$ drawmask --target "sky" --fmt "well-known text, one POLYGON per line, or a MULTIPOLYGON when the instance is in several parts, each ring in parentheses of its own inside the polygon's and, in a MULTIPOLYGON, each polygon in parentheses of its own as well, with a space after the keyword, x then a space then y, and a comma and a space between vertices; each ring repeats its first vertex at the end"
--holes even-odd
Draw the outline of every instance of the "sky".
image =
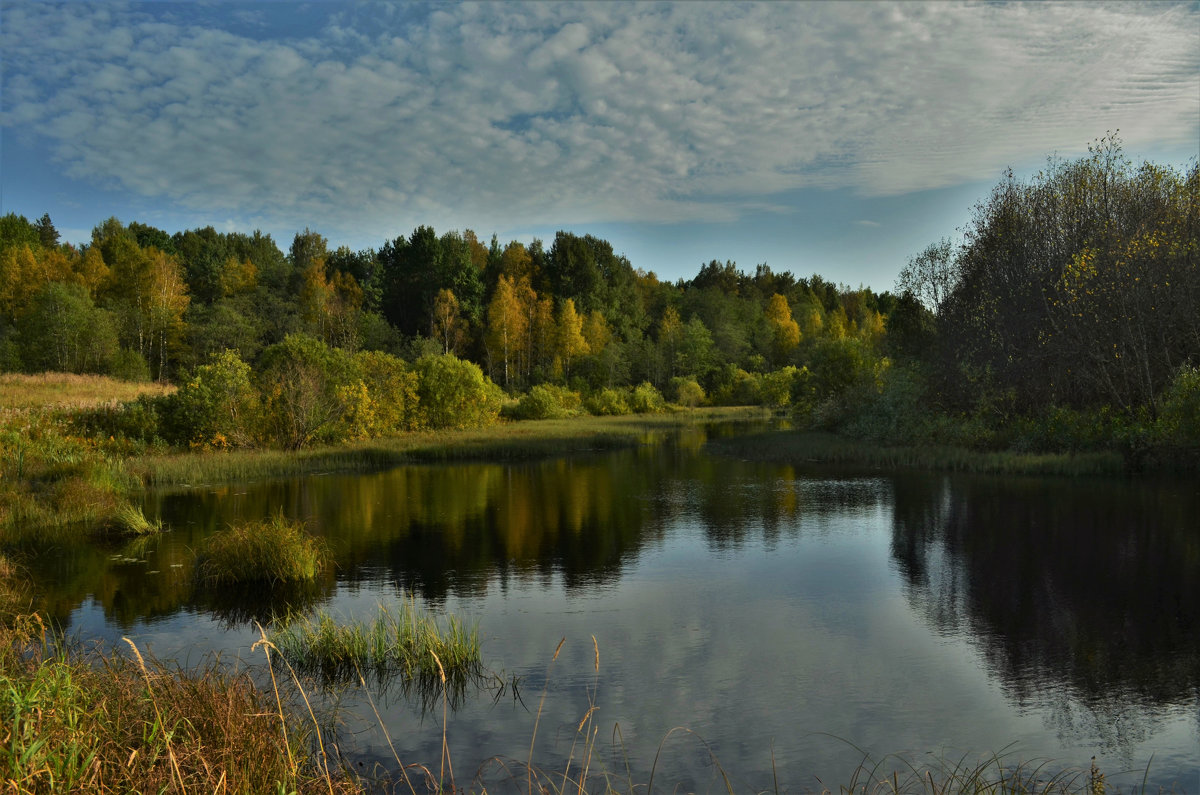
POLYGON ((669 280, 691 277, 709 260, 731 260, 750 273, 758 265, 886 291, 908 259, 937 239, 957 236, 1007 168, 1031 176, 1052 156, 1074 159, 1109 131, 1117 131, 1130 158, 1184 167, 1200 154, 1200 3, 592 3, 470 4, 235 2, 34 3, 0 0, 0 213, 17 212, 33 220, 48 212, 67 242, 87 242, 92 227, 111 216, 174 231, 210 225, 221 231, 268 231, 285 252, 295 233, 309 227, 338 245, 373 249, 424 224, 442 231, 473 229, 481 239, 552 241, 557 229, 604 237, 637 267, 669 280))

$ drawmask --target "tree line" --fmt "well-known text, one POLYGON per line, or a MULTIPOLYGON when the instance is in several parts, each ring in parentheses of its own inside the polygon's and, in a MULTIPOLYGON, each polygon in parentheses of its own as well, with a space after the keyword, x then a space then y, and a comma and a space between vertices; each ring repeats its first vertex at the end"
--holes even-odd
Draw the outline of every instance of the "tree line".
MULTIPOLYGON (((908 261, 894 291, 878 293, 758 265, 751 274, 731 262, 708 262, 691 279, 668 282, 634 266, 605 240, 560 230, 551 242, 481 241, 472 230, 439 233, 425 225, 370 250, 331 249, 325 237, 308 229, 295 235, 286 254, 267 234, 220 233, 209 227, 174 233, 112 218, 94 228, 89 244, 63 245, 48 215, 33 222, 12 213, 0 219, 0 370, 95 372, 187 384, 195 374, 233 355, 257 375, 269 369, 281 350, 336 351, 335 357, 389 356, 408 367, 435 355, 472 363, 510 395, 532 394, 561 403, 569 393, 591 397, 595 408, 642 384, 682 403, 759 403, 789 408, 815 423, 895 437, 904 410, 975 418, 998 426, 1013 416, 1104 409, 1114 417, 1157 417, 1200 360, 1200 285, 1196 267, 1200 204, 1196 162, 1184 171, 1149 163, 1134 167, 1111 136, 1096 143, 1086 158, 1054 162, 1031 180, 1005 174, 955 243, 944 239, 908 261)), ((367 380, 344 377, 346 389, 367 380)))

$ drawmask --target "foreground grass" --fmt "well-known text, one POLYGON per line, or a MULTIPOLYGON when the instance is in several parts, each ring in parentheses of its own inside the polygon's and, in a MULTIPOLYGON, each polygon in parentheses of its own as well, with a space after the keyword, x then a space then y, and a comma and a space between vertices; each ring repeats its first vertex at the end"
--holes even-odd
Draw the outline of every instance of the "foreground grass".
POLYGON ((884 446, 830 433, 806 431, 785 431, 723 438, 710 441, 707 446, 712 452, 751 460, 797 464, 828 464, 887 469, 905 468, 999 474, 1060 475, 1072 476, 1091 475, 1119 475, 1127 472, 1124 458, 1117 452, 1069 453, 1026 453, 1007 451, 979 451, 955 447, 933 446, 884 446))
POLYGON ((420 612, 412 601, 403 601, 395 611, 382 606, 374 621, 367 623, 340 623, 323 611, 311 617, 291 617, 268 635, 282 656, 298 670, 320 674, 325 678, 354 680, 362 674, 372 674, 381 680, 396 676, 431 683, 464 683, 483 670, 478 630, 451 615, 442 627, 433 616, 420 612))
POLYGON ((135 400, 144 394, 157 396, 172 393, 176 387, 156 383, 123 381, 106 376, 62 373, 25 374, 3 373, 0 377, 0 410, 49 409, 73 409, 92 408, 135 400))
POLYGON ((197 670, 185 671, 145 657, 130 643, 125 655, 82 650, 49 633, 37 613, 29 613, 26 592, 12 564, 0 557, 0 791, 7 793, 108 793, 159 792, 254 793, 270 792, 325 793, 362 791, 354 780, 329 769, 308 749, 316 736, 281 699, 258 689, 246 672, 232 672, 213 661, 197 670))
POLYGON ((198 554, 196 565, 197 579, 205 586, 241 585, 251 583, 271 584, 313 580, 329 563, 329 554, 320 541, 306 533, 302 523, 289 520, 280 513, 264 521, 240 523, 209 537, 198 554))

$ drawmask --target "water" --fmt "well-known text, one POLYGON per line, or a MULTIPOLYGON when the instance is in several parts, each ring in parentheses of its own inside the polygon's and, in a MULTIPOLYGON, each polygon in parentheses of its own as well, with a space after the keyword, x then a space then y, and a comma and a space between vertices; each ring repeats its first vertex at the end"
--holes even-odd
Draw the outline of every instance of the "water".
MULTIPOLYGON (((130 638, 161 656, 192 665, 214 650, 231 664, 261 666, 253 622, 287 606, 365 618, 409 595, 434 612, 454 612, 478 622, 493 683, 470 689, 446 720, 449 752, 459 787, 476 774, 493 783, 522 773, 541 704, 533 760, 543 772, 577 771, 579 758, 590 758, 590 771, 645 784, 653 768, 656 786, 722 791, 721 770, 738 790, 814 790, 846 784, 866 752, 876 761, 897 753, 914 766, 1001 752, 1008 761, 1086 769, 1093 755, 1110 781, 1153 784, 1200 792, 1200 494, 1194 482, 971 477, 917 473, 848 475, 739 461, 705 453, 705 432, 696 428, 663 445, 534 463, 404 467, 371 475, 336 475, 151 496, 145 509, 173 531, 142 543, 53 550, 33 562, 49 611, 81 637, 130 638), (328 540, 338 569, 287 605, 262 593, 197 593, 187 575, 202 538, 239 518, 261 518, 280 509, 328 540)), ((322 693, 343 757, 363 771, 399 769, 373 711, 377 708, 402 762, 440 766, 443 709, 401 689, 350 687, 322 693)))

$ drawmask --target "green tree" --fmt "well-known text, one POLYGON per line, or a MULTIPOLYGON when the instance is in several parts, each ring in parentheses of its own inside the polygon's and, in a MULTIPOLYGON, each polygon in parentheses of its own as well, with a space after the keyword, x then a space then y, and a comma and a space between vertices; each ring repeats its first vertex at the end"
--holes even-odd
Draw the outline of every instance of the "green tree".
POLYGON ((26 369, 31 371, 106 372, 119 346, 111 315, 95 306, 85 288, 79 285, 50 282, 41 286, 22 313, 19 326, 21 355, 26 369))
POLYGON ((213 355, 202 365, 172 394, 162 400, 162 420, 160 426, 169 441, 194 447, 226 448, 251 446, 255 441, 259 415, 259 396, 252 383, 250 366, 235 351, 227 349, 213 355))

